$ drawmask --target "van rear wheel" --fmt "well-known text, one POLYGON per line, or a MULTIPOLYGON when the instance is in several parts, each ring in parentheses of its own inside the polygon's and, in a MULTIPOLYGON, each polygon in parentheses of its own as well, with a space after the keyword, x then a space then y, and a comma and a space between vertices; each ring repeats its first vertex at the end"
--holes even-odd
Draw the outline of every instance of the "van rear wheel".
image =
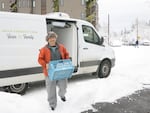
POLYGON ((111 64, 109 60, 106 60, 102 61, 102 62, 99 67, 98 73, 98 77, 101 78, 105 78, 109 76, 111 69, 111 64))
POLYGON ((22 84, 17 84, 8 86, 8 91, 12 93, 14 93, 21 94, 21 95, 25 94, 26 91, 28 87, 28 83, 20 83, 22 84))

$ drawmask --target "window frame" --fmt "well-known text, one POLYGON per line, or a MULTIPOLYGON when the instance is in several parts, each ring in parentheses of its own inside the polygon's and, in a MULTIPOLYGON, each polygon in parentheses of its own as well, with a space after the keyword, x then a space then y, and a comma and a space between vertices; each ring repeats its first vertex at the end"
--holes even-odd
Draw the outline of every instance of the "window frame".
POLYGON ((3 1, 1 4, 1 8, 4 9, 5 7, 5 3, 3 1))
POLYGON ((36 6, 36 0, 31 1, 33 2, 32 5, 33 8, 37 7, 36 6))
POLYGON ((86 0, 81 0, 81 5, 84 6, 86 5, 86 0))
POLYGON ((99 36, 91 26, 83 25, 82 26, 82 30, 84 41, 88 43, 99 45, 101 45, 100 41, 100 37, 99 36), (84 27, 90 30, 91 31, 93 31, 91 33, 93 34, 91 36, 93 37, 90 37, 90 33, 88 34, 84 34, 84 27), (86 37, 86 35, 87 35, 87 36, 86 37), (86 38, 87 38, 87 39, 86 40, 86 38), (90 40, 90 38, 91 38, 91 39, 90 40))
POLYGON ((59 2, 60 6, 64 6, 64 0, 59 0, 59 2))

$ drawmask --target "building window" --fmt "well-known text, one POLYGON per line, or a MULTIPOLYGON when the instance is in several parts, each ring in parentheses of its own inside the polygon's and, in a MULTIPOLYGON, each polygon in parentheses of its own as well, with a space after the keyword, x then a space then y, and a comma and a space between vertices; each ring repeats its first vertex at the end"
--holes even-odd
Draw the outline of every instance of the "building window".
POLYGON ((5 4, 3 2, 1 5, 2 9, 6 8, 5 7, 5 4))
POLYGON ((85 20, 86 15, 84 15, 86 14, 82 12, 81 15, 81 19, 84 20, 85 20))
POLYGON ((36 6, 36 2, 37 1, 33 0, 33 8, 37 7, 36 6))
POLYGON ((27 0, 27 7, 30 7, 30 0, 27 0))
POLYGON ((21 0, 19 0, 18 3, 18 7, 21 7, 21 0))
POLYGON ((26 2, 27 1, 23 0, 22 6, 25 7, 26 7, 26 2))
POLYGON ((64 4, 64 0, 60 0, 60 5, 63 6, 64 4))
POLYGON ((81 0, 81 4, 84 5, 85 5, 85 0, 81 0))

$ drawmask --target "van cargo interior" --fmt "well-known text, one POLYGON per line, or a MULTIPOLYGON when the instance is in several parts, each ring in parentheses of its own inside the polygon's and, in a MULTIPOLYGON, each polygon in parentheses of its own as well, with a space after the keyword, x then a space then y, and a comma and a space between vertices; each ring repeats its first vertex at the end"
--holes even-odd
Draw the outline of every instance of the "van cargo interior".
POLYGON ((53 31, 58 34, 57 42, 63 44, 65 46, 69 53, 70 57, 72 60, 73 65, 76 66, 77 66, 77 53, 76 55, 77 51, 77 29, 74 22, 59 21, 49 20, 47 18, 47 32, 52 31, 53 31))

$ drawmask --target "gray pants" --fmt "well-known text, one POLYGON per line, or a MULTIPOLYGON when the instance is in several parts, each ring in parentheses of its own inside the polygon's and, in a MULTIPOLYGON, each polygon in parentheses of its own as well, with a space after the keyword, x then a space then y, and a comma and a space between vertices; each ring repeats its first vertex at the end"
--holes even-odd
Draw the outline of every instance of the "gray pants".
POLYGON ((56 86, 60 87, 59 88, 58 94, 60 97, 64 97, 66 92, 67 84, 67 79, 59 80, 57 80, 51 81, 47 76, 45 80, 46 82, 46 87, 48 95, 48 101, 50 106, 55 108, 57 104, 57 99, 56 86))

